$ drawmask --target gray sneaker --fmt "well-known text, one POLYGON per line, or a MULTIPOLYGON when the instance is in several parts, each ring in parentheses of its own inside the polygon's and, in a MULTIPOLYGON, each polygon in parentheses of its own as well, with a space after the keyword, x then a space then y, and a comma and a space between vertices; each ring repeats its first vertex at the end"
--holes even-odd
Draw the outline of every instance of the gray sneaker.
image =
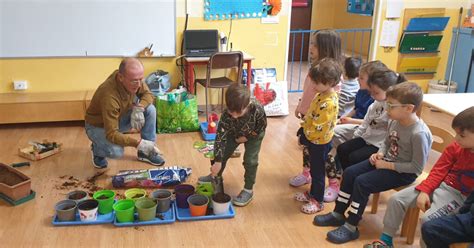
POLYGON ((237 206, 241 206, 242 207, 247 205, 253 198, 253 193, 254 192, 250 193, 244 190, 242 190, 239 194, 239 195, 235 197, 232 201, 233 204, 237 206))
POLYGON ((146 156, 143 152, 139 151, 137 153, 137 159, 140 161, 146 162, 152 165, 156 166, 160 166, 164 165, 165 161, 160 155, 154 152, 150 153, 150 155, 146 156))
POLYGON ((211 174, 208 175, 199 177, 198 180, 198 184, 210 183, 212 182, 212 178, 211 174))

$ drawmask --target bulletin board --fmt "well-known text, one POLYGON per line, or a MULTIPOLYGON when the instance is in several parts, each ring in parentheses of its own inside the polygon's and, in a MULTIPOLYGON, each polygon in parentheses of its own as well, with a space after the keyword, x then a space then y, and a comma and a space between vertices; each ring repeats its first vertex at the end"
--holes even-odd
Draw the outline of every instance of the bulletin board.
POLYGON ((134 56, 141 50, 153 44, 152 50, 155 57, 162 57, 175 56, 176 46, 175 24, 176 20, 175 1, 167 0, 125 0, 121 1, 103 0, 8 0, 0 2, 0 58, 37 57, 82 57, 86 56, 109 57, 134 56))

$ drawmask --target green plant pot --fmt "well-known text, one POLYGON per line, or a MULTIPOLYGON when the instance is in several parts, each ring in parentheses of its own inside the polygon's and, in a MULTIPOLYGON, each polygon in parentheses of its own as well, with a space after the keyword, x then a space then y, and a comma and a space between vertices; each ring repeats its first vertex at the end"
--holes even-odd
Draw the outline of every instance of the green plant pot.
POLYGON ((144 189, 136 188, 132 188, 127 190, 126 190, 124 194, 125 194, 126 199, 130 199, 135 201, 139 199, 145 198, 147 194, 147 193, 144 189))
POLYGON ((116 217, 118 222, 133 222, 134 220, 135 201, 128 199, 124 199, 126 200, 120 200, 113 205, 113 209, 115 210, 116 217))
POLYGON ((113 206, 114 202, 115 192, 110 190, 102 190, 98 191, 93 194, 93 198, 99 202, 99 208, 98 210, 100 214, 107 214, 113 211, 113 206))
POLYGON ((212 184, 208 183, 202 183, 204 184, 199 184, 196 189, 196 193, 200 195, 202 195, 208 197, 209 200, 209 204, 212 205, 211 203, 212 196, 214 192, 214 190, 212 184))
POLYGON ((147 221, 155 219, 156 215, 156 213, 157 203, 152 199, 148 198, 144 198, 136 201, 135 204, 138 213, 138 217, 140 221, 147 221))

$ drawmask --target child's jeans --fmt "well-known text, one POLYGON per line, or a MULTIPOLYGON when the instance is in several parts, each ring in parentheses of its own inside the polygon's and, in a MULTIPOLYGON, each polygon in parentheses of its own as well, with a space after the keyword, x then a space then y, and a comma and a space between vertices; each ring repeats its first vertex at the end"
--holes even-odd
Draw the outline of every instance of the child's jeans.
POLYGON ((366 160, 351 166, 344 171, 343 176, 342 183, 334 211, 342 215, 349 209, 349 215, 347 222, 352 225, 357 226, 362 217, 370 194, 381 192, 410 184, 416 180, 416 174, 402 173, 393 170, 383 169, 378 169, 369 162, 369 160, 366 160))
POLYGON ((338 146, 337 151, 338 158, 343 170, 344 170, 350 166, 358 163, 370 158, 371 155, 379 150, 379 148, 375 146, 366 143, 366 141, 362 138, 358 137, 347 141, 338 146))
MULTIPOLYGON (((245 148, 245 152, 243 158, 243 165, 245 170, 244 177, 245 184, 244 187, 245 189, 252 190, 255 183, 256 175, 258 164, 258 157, 262 142, 266 132, 261 132, 259 135, 253 138, 249 138, 247 142, 244 143, 245 148)), ((239 145, 239 143, 236 143, 234 139, 228 139, 226 142, 222 159, 222 167, 218 175, 221 176, 226 166, 227 161, 231 156, 235 150, 239 145)))
POLYGON ((303 159, 304 167, 310 167, 310 172, 312 181, 311 184, 310 195, 319 202, 323 202, 324 198, 325 182, 325 163, 327 155, 331 148, 331 144, 314 144, 309 141, 304 134, 299 136, 300 142, 304 147, 303 150, 303 159))
POLYGON ((472 213, 468 212, 469 213, 462 214, 450 215, 431 220, 423 224, 421 230, 423 239, 426 244, 428 248, 448 248, 450 244, 454 243, 465 242, 474 242, 474 217, 472 213))

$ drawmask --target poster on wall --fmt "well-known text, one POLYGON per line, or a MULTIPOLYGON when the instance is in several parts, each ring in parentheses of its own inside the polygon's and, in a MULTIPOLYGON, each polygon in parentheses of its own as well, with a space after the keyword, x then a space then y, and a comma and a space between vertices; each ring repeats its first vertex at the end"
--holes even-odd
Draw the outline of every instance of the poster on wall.
POLYGON ((357 14, 371 16, 373 15, 374 6, 375 4, 374 0, 348 0, 347 8, 347 12, 357 14))

